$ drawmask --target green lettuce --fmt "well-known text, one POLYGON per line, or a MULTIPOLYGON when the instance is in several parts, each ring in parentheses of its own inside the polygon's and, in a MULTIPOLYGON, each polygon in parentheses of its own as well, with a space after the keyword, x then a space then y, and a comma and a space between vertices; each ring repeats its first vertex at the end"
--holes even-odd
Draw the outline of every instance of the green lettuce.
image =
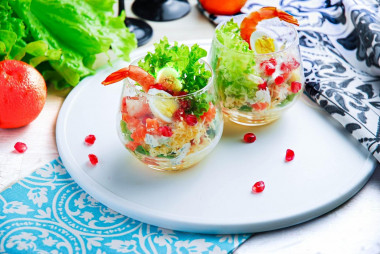
POLYGON ((244 40, 241 38, 240 33, 240 29, 237 23, 236 23, 231 19, 223 25, 220 28, 215 31, 216 37, 221 44, 230 49, 233 50, 244 53, 244 52, 248 52, 248 53, 252 52, 249 48, 249 44, 244 40))
MULTIPOLYGON (((167 67, 174 68, 179 74, 179 79, 183 85, 182 91, 189 93, 195 92, 205 87, 211 77, 211 71, 207 70, 204 63, 199 62, 199 60, 207 55, 207 51, 199 47, 199 45, 195 44, 190 48, 185 44, 179 45, 175 41, 173 46, 169 44, 168 40, 165 36, 159 43, 154 44, 155 48, 155 52, 148 52, 144 59, 139 62, 138 65, 155 77, 162 68, 167 67)), ((198 117, 199 117, 209 110, 209 103, 212 99, 206 92, 201 94, 196 94, 191 97, 191 107, 185 112, 193 114, 198 117)))
POLYGON ((137 44, 134 34, 130 33, 124 24, 125 14, 123 13, 116 18, 113 14, 113 0, 94 0, 90 1, 72 0, 2 0, 0 4, 0 60, 9 59, 15 59, 25 61, 36 67, 43 75, 46 81, 54 84, 59 88, 77 85, 81 78, 94 73, 93 65, 97 54, 105 52, 111 47, 116 56, 128 61, 130 52, 135 49, 137 44))
POLYGON ((176 41, 173 46, 169 44, 168 40, 165 36, 159 43, 155 43, 155 52, 148 52, 144 59, 139 62, 139 66, 151 74, 155 77, 160 70, 165 67, 172 67, 179 73, 183 86, 182 90, 188 93, 191 93, 199 90, 206 86, 211 75, 211 72, 207 70, 204 63, 199 62, 200 58, 207 56, 207 51, 199 47, 199 45, 195 44, 190 48, 185 44, 179 45, 176 41))
POLYGON ((258 85, 250 77, 250 75, 255 75, 256 72, 254 68, 256 64, 254 58, 254 51, 249 49, 249 44, 241 38, 239 25, 231 19, 231 20, 217 29, 215 33, 217 40, 214 40, 212 47, 211 64, 215 72, 216 81, 215 82, 220 95, 224 101, 226 101, 226 97, 235 98, 235 102, 230 102, 230 104, 243 103, 248 99, 253 99, 258 88, 258 85))

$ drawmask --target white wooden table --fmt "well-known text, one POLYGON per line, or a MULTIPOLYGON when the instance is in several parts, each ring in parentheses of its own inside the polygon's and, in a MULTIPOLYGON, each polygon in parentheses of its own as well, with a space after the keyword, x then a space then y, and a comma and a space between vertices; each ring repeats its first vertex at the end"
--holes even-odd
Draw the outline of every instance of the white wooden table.
MULTIPOLYGON (((234 252, 238 254, 261 253, 371 253, 380 253, 380 167, 378 166, 373 176, 363 189, 355 196, 343 205, 327 214, 311 221, 285 229, 256 234, 247 241, 234 252)), ((46 105, 37 119, 26 127, 8 130, 0 129, 0 191, 16 181, 31 173, 36 168, 59 156, 57 150, 55 139, 55 126, 58 113, 68 91, 54 91, 49 89, 46 105), (27 152, 23 154, 14 153, 13 145, 18 141, 25 142, 28 146, 27 152)), ((148 44, 142 47, 149 47, 164 36, 168 37, 169 41, 200 40, 212 38, 215 27, 196 9, 196 0, 191 0, 192 10, 185 18, 168 22, 148 22, 153 28, 154 32, 153 37, 148 44)), ((100 55, 95 63, 98 67, 106 63, 105 55, 100 55)), ((126 1, 127 16, 134 17, 130 9, 131 1, 126 1)))

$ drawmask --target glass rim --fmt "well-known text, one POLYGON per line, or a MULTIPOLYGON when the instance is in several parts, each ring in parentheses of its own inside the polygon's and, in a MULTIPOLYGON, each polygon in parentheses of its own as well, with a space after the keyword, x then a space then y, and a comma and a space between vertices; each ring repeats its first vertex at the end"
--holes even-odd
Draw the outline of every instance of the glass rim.
MULTIPOLYGON (((269 55, 273 55, 282 53, 294 47, 298 44, 299 36, 298 32, 295 28, 294 25, 288 23, 282 20, 280 20, 281 23, 289 28, 293 31, 295 35, 293 40, 291 41, 290 45, 283 49, 274 52, 266 53, 256 53, 255 51, 251 50, 251 52, 241 52, 237 50, 228 48, 223 44, 221 43, 217 37, 215 32, 213 37, 215 42, 219 44, 222 47, 230 51, 232 51, 236 53, 249 56, 251 55, 254 57, 261 57, 269 55)), ((214 31, 219 30, 221 26, 226 24, 226 23, 232 19, 236 23, 235 19, 243 18, 244 17, 248 16, 248 14, 242 14, 235 16, 230 19, 224 21, 217 25, 217 26, 214 31)))
MULTIPOLYGON (((208 80, 207 85, 201 89, 198 90, 184 95, 172 95, 171 97, 167 97, 159 95, 149 94, 146 92, 141 91, 143 90, 138 90, 137 87, 142 87, 136 85, 129 80, 131 80, 136 83, 138 83, 137 82, 129 78, 128 77, 124 79, 124 82, 128 83, 133 90, 138 94, 142 94, 147 97, 165 99, 169 100, 172 99, 184 98, 197 96, 197 95, 205 93, 213 84, 213 80, 214 74, 212 69, 208 62, 202 58, 197 61, 199 61, 205 64, 207 70, 211 71, 211 76, 208 80)), ((137 63, 142 59, 144 59, 144 57, 139 57, 137 58, 136 58, 130 62, 130 65, 133 65, 137 63)), ((167 91, 163 90, 161 90, 165 92, 167 91)))

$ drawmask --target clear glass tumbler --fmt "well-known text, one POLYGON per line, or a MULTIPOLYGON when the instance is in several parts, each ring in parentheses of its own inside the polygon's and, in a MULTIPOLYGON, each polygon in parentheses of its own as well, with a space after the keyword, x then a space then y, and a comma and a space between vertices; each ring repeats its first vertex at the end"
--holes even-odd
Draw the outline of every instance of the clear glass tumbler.
MULTIPOLYGON (((217 93, 222 105, 222 110, 227 118, 236 123, 249 126, 262 125, 269 123, 279 118, 282 112, 290 107, 302 93, 304 86, 304 78, 297 31, 293 26, 276 18, 260 21, 257 27, 258 34, 264 34, 273 40, 275 46, 275 52, 260 54, 253 52, 240 52, 226 47, 215 35, 212 42, 211 53, 211 63, 214 73, 214 83, 217 93)), ((239 25, 246 16, 240 15, 234 18, 234 22, 239 25)), ((216 30, 220 29, 226 22, 217 25, 216 30)))
MULTIPOLYGON (((204 88, 193 93, 184 95, 174 96, 156 89, 150 89, 147 94, 129 78, 125 79, 117 122, 119 136, 122 142, 129 151, 138 159, 151 168, 164 171, 181 170, 189 167, 197 163, 207 155, 216 145, 219 141, 221 137, 223 129, 223 118, 220 106, 216 99, 211 77, 204 88), (200 108, 204 108, 203 112, 196 112, 200 108), (202 103, 202 107, 196 106, 202 103)), ((132 61, 131 65, 137 65, 142 58, 132 61)), ((212 72, 210 66, 204 61, 206 68, 212 72)))

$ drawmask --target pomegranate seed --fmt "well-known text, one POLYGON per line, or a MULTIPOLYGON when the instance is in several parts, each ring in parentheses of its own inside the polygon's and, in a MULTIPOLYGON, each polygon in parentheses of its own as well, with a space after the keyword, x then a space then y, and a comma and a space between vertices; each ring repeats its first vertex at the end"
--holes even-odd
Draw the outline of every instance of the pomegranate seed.
POLYGON ((168 126, 160 126, 162 127, 158 127, 160 128, 158 129, 162 136, 167 137, 171 137, 173 134, 172 129, 168 126))
POLYGON ((291 90, 293 93, 297 93, 301 88, 301 86, 302 86, 300 82, 294 81, 291 83, 291 90))
POLYGON ((270 58, 268 61, 275 66, 277 65, 277 62, 275 58, 270 58))
POLYGON ((246 143, 252 143, 256 141, 256 137, 255 134, 251 133, 247 133, 243 136, 245 137, 243 138, 246 143))
POLYGON ((261 90, 266 90, 267 86, 267 82, 265 80, 264 83, 258 85, 258 89, 261 90))
POLYGON ((274 81, 276 85, 281 85, 285 80, 283 76, 282 75, 278 75, 280 76, 276 77, 274 81))
POLYGON ((89 154, 88 157, 91 164, 95 166, 98 162, 98 160, 97 156, 93 154, 89 154))
POLYGON ((91 134, 85 137, 85 143, 89 145, 93 145, 96 139, 97 138, 93 135, 91 134))
POLYGON ((27 148, 26 144, 21 142, 17 142, 14 146, 15 150, 19 153, 24 153, 27 149, 27 148))
POLYGON ((265 188, 265 183, 263 181, 259 181, 255 183, 252 187, 252 192, 258 193, 262 192, 265 188))
POLYGON ((180 107, 186 111, 187 110, 191 108, 191 102, 187 100, 179 100, 180 107))
POLYGON ((286 73, 290 72, 291 70, 291 68, 288 63, 282 63, 280 67, 280 70, 286 73))
POLYGON ((276 68, 277 62, 275 58, 270 58, 272 59, 266 60, 260 63, 261 70, 262 69, 263 69, 266 75, 269 76, 273 74, 275 72, 276 68))
POLYGON ((185 119, 187 124, 190 126, 192 126, 196 125, 198 121, 196 116, 191 114, 187 115, 185 119))
POLYGON ((264 68, 265 73, 267 76, 271 76, 275 71, 276 70, 275 66, 270 63, 266 65, 265 66, 265 70, 264 68))
POLYGON ((287 149, 286 152, 285 161, 288 162, 293 160, 295 156, 295 155, 294 151, 290 149, 287 149))
POLYGON ((173 116, 174 120, 179 121, 180 121, 185 118, 185 113, 183 109, 181 108, 180 108, 174 112, 173 116))

